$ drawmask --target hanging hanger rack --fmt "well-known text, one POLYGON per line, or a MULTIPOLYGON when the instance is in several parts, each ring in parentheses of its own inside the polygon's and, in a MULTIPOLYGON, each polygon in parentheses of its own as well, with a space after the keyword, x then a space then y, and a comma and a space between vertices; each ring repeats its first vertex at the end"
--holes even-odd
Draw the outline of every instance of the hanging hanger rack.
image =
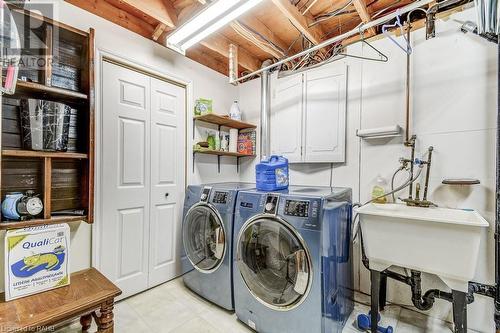
POLYGON ((406 39, 404 28, 402 24, 401 25, 400 16, 401 14, 399 8, 396 12, 396 20, 394 23, 390 24, 384 24, 382 27, 382 33, 400 48, 405 52, 405 53, 410 54, 412 53, 412 49, 410 44, 407 38, 406 39), (402 44, 397 40, 393 37, 391 35, 387 30, 390 28, 394 28, 395 27, 400 29, 400 33, 405 43, 405 45, 402 44))

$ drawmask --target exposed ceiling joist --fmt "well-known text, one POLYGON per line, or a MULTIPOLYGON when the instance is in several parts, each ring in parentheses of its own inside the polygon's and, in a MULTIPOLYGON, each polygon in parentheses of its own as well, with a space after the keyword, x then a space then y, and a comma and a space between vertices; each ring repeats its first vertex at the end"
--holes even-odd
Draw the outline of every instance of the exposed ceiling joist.
MULTIPOLYGON (((212 34, 199 43, 209 49, 229 59, 229 47, 232 42, 223 36, 219 34, 212 34)), ((245 49, 239 47, 238 53, 238 57, 239 65, 245 69, 250 71, 254 71, 260 68, 261 64, 259 60, 250 55, 245 49)))
MULTIPOLYGON (((353 0, 353 4, 355 8, 363 23, 370 22, 371 20, 371 16, 369 12, 366 4, 364 0, 353 0)), ((375 30, 374 28, 370 28, 369 30, 368 28, 368 32, 372 34, 375 34, 375 30)))
MULTIPOLYGON (((287 54, 288 46, 277 36, 262 22, 254 16, 247 16, 236 21, 240 23, 249 28, 253 31, 255 36, 258 40, 263 38, 273 45, 277 47, 279 50, 270 46, 267 46, 264 44, 256 42, 256 40, 252 38, 245 38, 243 35, 242 37, 263 51, 278 59, 287 54)), ((238 32, 232 23, 232 29, 238 32)))
POLYGON ((250 43, 257 47, 271 56, 275 58, 279 59, 284 56, 284 52, 270 43, 266 41, 249 29, 244 25, 237 21, 233 21, 230 25, 235 32, 250 43))
POLYGON ((167 26, 163 23, 159 23, 155 29, 152 35, 152 39, 156 41, 158 41, 159 38, 167 28, 167 26))
POLYGON ((152 36, 154 29, 151 25, 125 11, 114 6, 104 0, 67 0, 65 1, 90 12, 105 19, 121 26, 149 39, 152 36))
POLYGON ((202 45, 197 45, 190 48, 186 51, 186 55, 191 59, 199 63, 201 63, 210 68, 224 75, 228 76, 228 66, 227 62, 223 61, 223 59, 218 59, 211 54, 212 51, 208 49, 202 45))
POLYGON ((174 29, 177 25, 177 16, 174 8, 170 0, 143 0, 139 1, 135 0, 120 0, 124 3, 136 8, 142 12, 156 19, 161 23, 165 24, 168 27, 174 29))
POLYGON ((309 15, 302 15, 298 9, 298 8, 291 4, 289 0, 272 0, 275 6, 290 20, 292 24, 314 44, 316 45, 320 43, 322 39, 323 33, 319 25, 309 27, 309 23, 312 21, 309 15))

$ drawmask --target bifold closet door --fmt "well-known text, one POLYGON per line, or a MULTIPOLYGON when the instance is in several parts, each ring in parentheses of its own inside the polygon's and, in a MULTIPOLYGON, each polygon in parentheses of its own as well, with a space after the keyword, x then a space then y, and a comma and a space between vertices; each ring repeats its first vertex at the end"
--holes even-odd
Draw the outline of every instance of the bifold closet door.
POLYGON ((151 83, 151 180, 150 229, 149 278, 149 287, 168 281, 180 273, 180 263, 178 259, 180 255, 182 206, 184 189, 184 157, 185 145, 184 141, 185 89, 164 81, 152 78, 151 83))
POLYGON ((181 211, 184 189, 185 149, 184 134, 185 110, 185 89, 138 72, 105 61, 103 67, 102 186, 102 224, 100 238, 100 270, 123 290, 122 298, 135 294, 176 277, 180 270, 179 256, 180 252, 181 211))
POLYGON ((108 62, 103 62, 102 94, 103 98, 102 155, 102 213, 100 243, 100 270, 123 291, 123 298, 147 289, 149 272, 148 257, 149 248, 150 192, 150 102, 150 77, 108 62))

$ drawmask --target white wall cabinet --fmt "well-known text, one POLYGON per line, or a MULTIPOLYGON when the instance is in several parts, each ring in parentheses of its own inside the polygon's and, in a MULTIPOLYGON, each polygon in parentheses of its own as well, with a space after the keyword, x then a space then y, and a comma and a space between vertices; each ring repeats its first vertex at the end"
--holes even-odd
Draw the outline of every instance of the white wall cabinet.
POLYGON ((345 161, 345 145, 347 86, 347 66, 343 63, 335 63, 302 73, 287 77, 273 80, 271 116, 271 150, 273 154, 282 155, 288 158, 291 163, 340 163, 345 161))

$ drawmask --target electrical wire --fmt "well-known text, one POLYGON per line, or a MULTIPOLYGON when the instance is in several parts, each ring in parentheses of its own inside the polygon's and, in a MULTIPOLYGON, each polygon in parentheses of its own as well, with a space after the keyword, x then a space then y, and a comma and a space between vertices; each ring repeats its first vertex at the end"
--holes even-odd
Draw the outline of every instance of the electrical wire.
POLYGON ((246 39, 251 40, 258 45, 268 47, 272 49, 283 56, 286 55, 285 51, 261 34, 242 23, 238 21, 233 22, 235 29, 234 29, 236 33, 246 39), (255 37, 258 36, 259 38, 255 37))

